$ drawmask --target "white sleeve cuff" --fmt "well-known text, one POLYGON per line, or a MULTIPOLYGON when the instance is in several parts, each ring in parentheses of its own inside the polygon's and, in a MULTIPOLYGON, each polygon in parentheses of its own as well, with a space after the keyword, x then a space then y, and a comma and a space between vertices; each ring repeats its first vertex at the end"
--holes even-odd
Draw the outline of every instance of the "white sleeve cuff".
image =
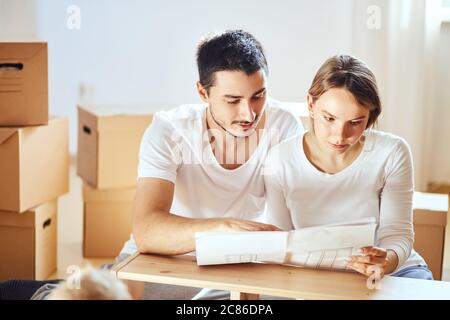
POLYGON ((174 173, 160 170, 152 169, 140 169, 138 173, 138 178, 144 178, 148 177, 153 178, 157 178, 167 180, 175 184, 176 178, 176 174, 174 173))
POLYGON ((406 261, 409 256, 410 253, 408 254, 403 247, 397 244, 389 244, 385 245, 382 245, 380 246, 388 250, 389 249, 394 251, 397 255, 398 259, 398 263, 396 267, 391 273, 395 273, 406 261))

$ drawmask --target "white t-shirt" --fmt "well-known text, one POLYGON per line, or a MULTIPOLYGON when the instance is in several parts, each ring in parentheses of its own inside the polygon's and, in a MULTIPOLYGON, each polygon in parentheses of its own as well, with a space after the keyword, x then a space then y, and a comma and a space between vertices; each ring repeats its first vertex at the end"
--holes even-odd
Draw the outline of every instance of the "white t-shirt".
POLYGON ((412 158, 408 144, 401 138, 394 135, 373 130, 367 130, 365 143, 362 151, 352 164, 336 174, 323 173, 311 164, 304 153, 303 142, 304 133, 280 143, 270 151, 264 167, 267 199, 267 221, 285 230, 339 223, 371 217, 375 217, 378 225, 376 233, 375 246, 394 250, 400 259, 396 271, 415 265, 426 265, 425 261, 412 249, 414 233, 412 219, 413 175, 412 158))
MULTIPOLYGON (((273 100, 269 100, 266 110, 266 123, 259 144, 249 160, 236 169, 229 170, 222 167, 213 154, 207 131, 206 120, 206 104, 188 105, 183 105, 169 111, 162 111, 155 114, 152 123, 144 133, 141 143, 138 173, 138 178, 147 177, 160 178, 175 183, 174 197, 170 212, 183 217, 198 218, 230 217, 256 221, 264 221, 265 204, 264 181, 261 170, 269 149, 274 145, 290 137, 300 134, 304 130, 300 122, 293 114, 283 108, 281 104, 273 100)), ((132 238, 120 253, 130 253, 136 251, 136 247, 132 238)))

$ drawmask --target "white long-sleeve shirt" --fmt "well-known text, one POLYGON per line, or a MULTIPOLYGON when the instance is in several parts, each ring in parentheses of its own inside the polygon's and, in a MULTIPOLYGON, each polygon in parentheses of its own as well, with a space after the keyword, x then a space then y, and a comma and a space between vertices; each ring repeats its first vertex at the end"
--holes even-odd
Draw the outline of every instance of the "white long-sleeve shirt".
POLYGON ((407 143, 401 138, 394 135, 373 130, 367 130, 366 137, 362 152, 348 167, 335 174, 328 174, 320 171, 310 163, 303 150, 303 134, 290 138, 273 148, 269 154, 264 168, 267 205, 267 221, 286 230, 337 223, 371 217, 375 217, 377 224, 375 245, 387 249, 392 249, 398 255, 399 261, 396 271, 412 266, 426 264, 420 255, 413 250, 414 233, 412 221, 413 173, 411 152, 407 143))

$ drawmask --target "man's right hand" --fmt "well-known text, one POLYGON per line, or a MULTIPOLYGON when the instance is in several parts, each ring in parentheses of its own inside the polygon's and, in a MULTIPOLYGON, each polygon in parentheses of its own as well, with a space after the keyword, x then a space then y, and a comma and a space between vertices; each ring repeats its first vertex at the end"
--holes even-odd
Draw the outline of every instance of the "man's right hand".
POLYGON ((219 228, 218 226, 217 231, 283 231, 274 225, 251 221, 232 218, 221 218, 217 219, 219 223, 219 228))

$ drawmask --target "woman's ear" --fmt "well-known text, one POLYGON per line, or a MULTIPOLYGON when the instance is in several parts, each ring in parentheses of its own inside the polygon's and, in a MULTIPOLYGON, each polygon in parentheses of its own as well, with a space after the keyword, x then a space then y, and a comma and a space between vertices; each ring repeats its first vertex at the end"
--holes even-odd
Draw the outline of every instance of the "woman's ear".
POLYGON ((313 97, 308 93, 306 97, 308 107, 308 111, 310 115, 310 117, 313 117, 313 97))
POLYGON ((208 101, 208 94, 206 90, 200 82, 201 81, 198 81, 196 82, 197 90, 202 101, 207 103, 208 101))

